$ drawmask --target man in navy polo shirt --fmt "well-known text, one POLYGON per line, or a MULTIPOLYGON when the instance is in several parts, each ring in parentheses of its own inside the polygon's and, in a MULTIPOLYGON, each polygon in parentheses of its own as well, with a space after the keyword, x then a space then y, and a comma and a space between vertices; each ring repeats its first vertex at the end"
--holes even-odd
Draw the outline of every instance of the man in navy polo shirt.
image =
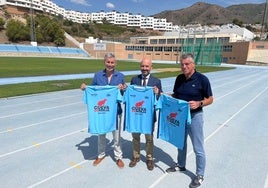
POLYGON ((178 149, 177 164, 173 167, 168 168, 165 172, 185 171, 187 151, 187 136, 189 135, 192 143, 194 152, 196 157, 196 176, 190 184, 190 188, 194 188, 198 187, 203 183, 206 162, 206 158, 204 148, 203 120, 203 107, 209 105, 213 102, 213 98, 211 86, 208 78, 204 75, 196 71, 194 58, 192 54, 188 53, 189 54, 183 54, 181 57, 180 63, 183 74, 178 75, 175 82, 172 96, 175 98, 184 100, 189 102, 191 114, 191 124, 186 127, 186 131, 184 147, 182 150, 178 149))

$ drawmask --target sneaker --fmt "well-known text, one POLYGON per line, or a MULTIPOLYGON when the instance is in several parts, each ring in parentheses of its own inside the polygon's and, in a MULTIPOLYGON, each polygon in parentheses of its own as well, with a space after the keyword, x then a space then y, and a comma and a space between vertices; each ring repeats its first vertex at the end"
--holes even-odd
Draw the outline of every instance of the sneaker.
POLYGON ((171 167, 165 170, 167 171, 165 172, 169 173, 178 171, 182 172, 186 171, 186 168, 184 167, 179 167, 177 164, 173 167, 171 167))
POLYGON ((192 181, 190 185, 188 186, 191 188, 196 188, 200 186, 201 186, 201 185, 204 180, 203 176, 197 175, 192 181))

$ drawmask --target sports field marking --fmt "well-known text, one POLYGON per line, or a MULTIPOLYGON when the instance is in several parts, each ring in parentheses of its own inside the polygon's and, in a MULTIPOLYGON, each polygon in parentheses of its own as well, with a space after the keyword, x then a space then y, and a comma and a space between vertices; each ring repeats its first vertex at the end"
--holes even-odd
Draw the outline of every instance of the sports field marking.
POLYGON ((45 182, 49 181, 49 180, 61 175, 61 174, 65 174, 64 173, 69 171, 75 168, 77 168, 77 166, 80 166, 89 161, 85 160, 83 162, 82 160, 79 164, 78 162, 77 164, 70 167, 66 169, 55 174, 54 175, 42 180, 43 181, 40 181, 27 187, 28 188, 32 188, 37 186, 45 182))
MULTIPOLYGON (((5 156, 13 154, 19 152, 34 148, 33 146, 29 146, 29 147, 22 148, 14 151, 12 152, 7 153, 2 155, 0 155, 0 158, 5 156)), ((72 133, 69 133, 69 134, 54 138, 40 143, 40 145, 54 141, 67 136, 72 135, 72 133)), ((230 92, 218 98, 214 99, 215 101, 220 99, 228 95, 229 95, 234 92, 239 90, 240 89, 241 89, 246 86, 241 86, 243 87, 237 88, 237 89, 230 92)), ((87 128, 77 131, 75 131, 76 133, 82 131, 82 130, 86 130, 87 128)), ((253 83, 254 81, 251 82, 246 85, 249 85, 253 83)), ((50 108, 53 109, 54 109, 54 107, 50 108)), ((190 151, 189 156, 191 153, 190 151)), ((61 105, 64 106, 66 105, 61 105)), ((85 113, 87 112, 82 112, 85 113)), ((34 126, 33 124, 32 126, 34 126)), ((6 132, 5 130, 4 132, 6 132)), ((1 131, 0 133, 2 133, 1 131)))
POLYGON ((33 143, 33 146, 38 147, 41 145, 38 143, 33 143))
MULTIPOLYGON (((80 94, 76 94, 74 95, 64 96, 62 97, 60 96, 52 98, 53 99, 38 100, 27 102, 23 102, 15 104, 11 104, 5 105, 0 106, 1 107, 5 108, 8 107, 20 106, 24 106, 26 105, 38 103, 42 102, 46 102, 53 101, 59 99, 63 100, 68 98, 72 98, 75 97, 80 96, 80 94)), ((32 97, 36 95, 42 95, 42 92, 41 94, 39 93, 40 94, 35 94, 23 96, 18 96, 12 97, 8 99, 3 99, 6 100, 11 100, 11 98, 14 99, 25 97, 25 98, 28 97, 32 97)))
MULTIPOLYGON (((73 169, 79 167, 77 166, 81 166, 89 161, 87 160, 89 159, 85 160, 84 160, 78 163, 75 163, 75 165, 70 165, 72 166, 59 172, 40 181, 33 184, 27 187, 28 188, 33 188, 50 180, 63 174, 66 172, 67 172, 73 169)), ((112 149, 106 151, 109 152, 110 150, 114 150, 112 149)), ((124 143, 125 142, 122 142, 122 146, 124 143)))
MULTIPOLYGON (((213 132, 205 138, 205 142, 206 142, 211 138, 217 133, 225 126, 234 118, 247 107, 252 103, 268 89, 268 87, 267 87, 264 89, 257 95, 253 98, 245 105, 238 111, 234 114, 219 127, 213 132)), ((169 173, 165 173, 159 178, 158 179, 158 180, 153 183, 149 188, 153 188, 154 187, 164 179, 168 174, 169 173)), ((194 153, 192 149, 191 151, 187 153, 187 158, 194 153)), ((266 177, 266 181, 264 187, 268 181, 266 177)))
POLYGON ((268 188, 268 173, 266 176, 266 180, 264 186, 264 188, 268 188))
POLYGON ((247 84, 237 88, 238 89, 232 90, 229 92, 221 96, 220 96, 215 99, 214 98, 214 102, 221 99, 222 98, 223 98, 233 93, 234 93, 239 90, 246 87, 247 86, 248 86, 254 83, 255 82, 251 82, 247 84))
POLYGON ((70 164, 73 168, 74 167, 78 169, 81 169, 82 167, 82 166, 74 162, 70 162, 70 164))
MULTIPOLYGON (((263 90, 256 96, 251 100, 236 113, 231 117, 227 120, 218 128, 211 134, 205 138, 205 142, 206 142, 211 138, 218 132, 230 121, 234 118, 243 110, 253 102, 262 94, 268 89, 268 87, 267 87, 263 90)), ((29 188, 31 188, 35 187, 52 179, 63 174, 68 171, 76 167, 77 165, 81 165, 87 162, 87 160, 85 160, 80 162, 76 165, 71 167, 57 173, 45 179, 34 184, 29 186, 29 188)), ((159 184, 168 174, 169 173, 165 173, 157 179, 149 188, 153 188, 159 184)), ((193 150, 192 150, 187 153, 187 158, 193 154, 194 153, 193 150)))
POLYGON ((72 114, 67 116, 63 116, 61 117, 48 120, 39 122, 38 123, 34 123, 29 125, 23 126, 16 128, 10 128, 4 131, 0 131, 0 134, 6 133, 10 132, 9 133, 14 131, 23 129, 31 127, 42 124, 55 121, 63 119, 65 119, 80 115, 87 113, 85 112, 79 112, 81 113, 72 114))
MULTIPOLYGON (((51 178, 48 178, 47 177, 47 182, 49 179, 53 179, 52 178, 58 176, 64 173, 65 170, 65 173, 66 171, 65 169, 64 171, 58 173, 57 174, 59 175, 55 175, 51 176, 51 178)), ((193 152, 194 151, 190 151, 187 155, 187 157, 190 156, 193 152)), ((88 161, 83 161, 79 163, 76 165, 83 164, 88 161)), ((73 168, 69 168, 69 170, 67 168, 67 171, 68 171, 72 169, 75 168, 75 164, 74 167, 72 165, 73 168)), ((267 178, 266 176, 266 181, 265 185, 267 185, 268 183, 268 179, 267 181, 268 176, 267 178)), ((211 138, 207 137, 206 140, 207 140, 211 138)), ((164 175, 162 179, 164 179, 165 176, 164 175)), ((45 182, 43 179, 41 182, 45 182)), ((222 99, 224 96, 221 96, 222 99)), ((40 183, 37 185, 41 184, 43 183, 40 183)), ((216 99, 219 100, 219 98, 216 99)), ((160 179, 159 183, 161 181, 160 179)), ((264 187, 267 188, 267 186, 264 187)))
POLYGON ((76 102, 74 103, 69 103, 64 105, 60 105, 52 107, 47 108, 43 108, 36 110, 29 111, 13 114, 8 115, 4 116, 1 116, 0 118, 4 118, 11 117, 19 115, 22 115, 30 113, 38 112, 42 111, 49 110, 57 108, 66 107, 64 106, 69 106, 77 104, 81 104, 81 102, 76 102))
MULTIPOLYGON (((40 146, 54 141, 70 136, 76 134, 80 132, 88 129, 89 128, 85 128, 83 129, 69 133, 58 137, 56 137, 52 139, 46 140, 48 141, 40 142, 39 144, 40 146)), ((15 150, 11 152, 0 155, 0 158, 2 158, 16 153, 27 150, 31 149, 36 147, 36 145, 32 145, 27 147, 26 147, 16 150, 15 150)))
MULTIPOLYGON (((220 88, 227 85, 232 84, 239 81, 243 80, 247 78, 247 81, 249 77, 247 77, 245 78, 235 79, 235 81, 232 77, 232 81, 233 79, 234 81, 223 83, 225 84, 221 84, 213 87, 212 89, 215 89, 220 88)), ((248 83, 242 86, 243 87, 247 86, 251 84, 260 80, 264 79, 266 78, 262 77, 260 79, 259 75, 257 75, 253 77, 258 77, 257 79, 253 79, 255 80, 249 79, 252 80, 248 83)), ((252 77, 254 76, 250 76, 252 77)))

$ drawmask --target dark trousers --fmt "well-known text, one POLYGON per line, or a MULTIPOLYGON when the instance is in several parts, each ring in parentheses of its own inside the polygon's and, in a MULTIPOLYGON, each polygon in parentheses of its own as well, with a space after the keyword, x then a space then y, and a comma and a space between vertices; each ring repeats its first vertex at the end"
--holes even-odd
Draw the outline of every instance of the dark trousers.
MULTIPOLYGON (((140 137, 141 133, 132 133, 132 138, 133 138, 132 142, 133 152, 133 157, 136 158, 140 158, 140 137)), ((154 148, 153 139, 153 135, 149 134, 145 134, 146 144, 146 156, 147 160, 153 160, 153 146, 154 148)))

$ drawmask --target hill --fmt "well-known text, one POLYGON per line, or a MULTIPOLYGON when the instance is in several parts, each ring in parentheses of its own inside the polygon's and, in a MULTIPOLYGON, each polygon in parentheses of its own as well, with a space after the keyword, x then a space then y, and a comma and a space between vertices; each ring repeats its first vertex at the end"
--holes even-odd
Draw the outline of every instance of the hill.
MULTIPOLYGON (((198 2, 189 7, 177 10, 168 10, 151 16, 158 18, 166 18, 168 22, 172 22, 174 26, 175 25, 183 25, 199 23, 199 24, 206 25, 216 24, 219 25, 232 23, 234 19, 241 21, 244 23, 249 24, 262 23, 265 3, 259 4, 247 4, 233 5, 225 8, 214 4, 210 4, 202 2, 198 2)), ((109 23, 103 24, 96 24, 92 23, 88 24, 81 24, 73 23, 56 18, 62 26, 65 31, 75 38, 80 42, 84 42, 84 40, 90 36, 101 39, 106 40, 114 40, 122 42, 128 42, 130 37, 139 36, 162 35, 162 32, 157 31, 126 27, 117 26, 109 23)), ((9 43, 6 36, 4 31, 0 31, 0 43, 9 43)), ((73 43, 67 40, 66 41, 66 46, 73 47, 73 43)), ((0 9, 0 17, 4 17, 5 13, 4 11, 0 9)), ((20 19, 25 19, 23 13, 20 19)), ((43 45, 54 45, 52 44, 40 44, 43 45)))
POLYGON ((220 25, 225 24, 232 23, 235 18, 247 24, 251 24, 262 23, 263 16, 265 5, 265 3, 259 4, 247 4, 233 5, 225 8, 214 4, 210 4, 202 2, 198 2, 189 7, 177 10, 169 10, 153 15, 154 17, 159 18, 166 18, 170 22, 171 22, 175 25, 184 25, 198 23, 205 25, 215 24, 220 25))

